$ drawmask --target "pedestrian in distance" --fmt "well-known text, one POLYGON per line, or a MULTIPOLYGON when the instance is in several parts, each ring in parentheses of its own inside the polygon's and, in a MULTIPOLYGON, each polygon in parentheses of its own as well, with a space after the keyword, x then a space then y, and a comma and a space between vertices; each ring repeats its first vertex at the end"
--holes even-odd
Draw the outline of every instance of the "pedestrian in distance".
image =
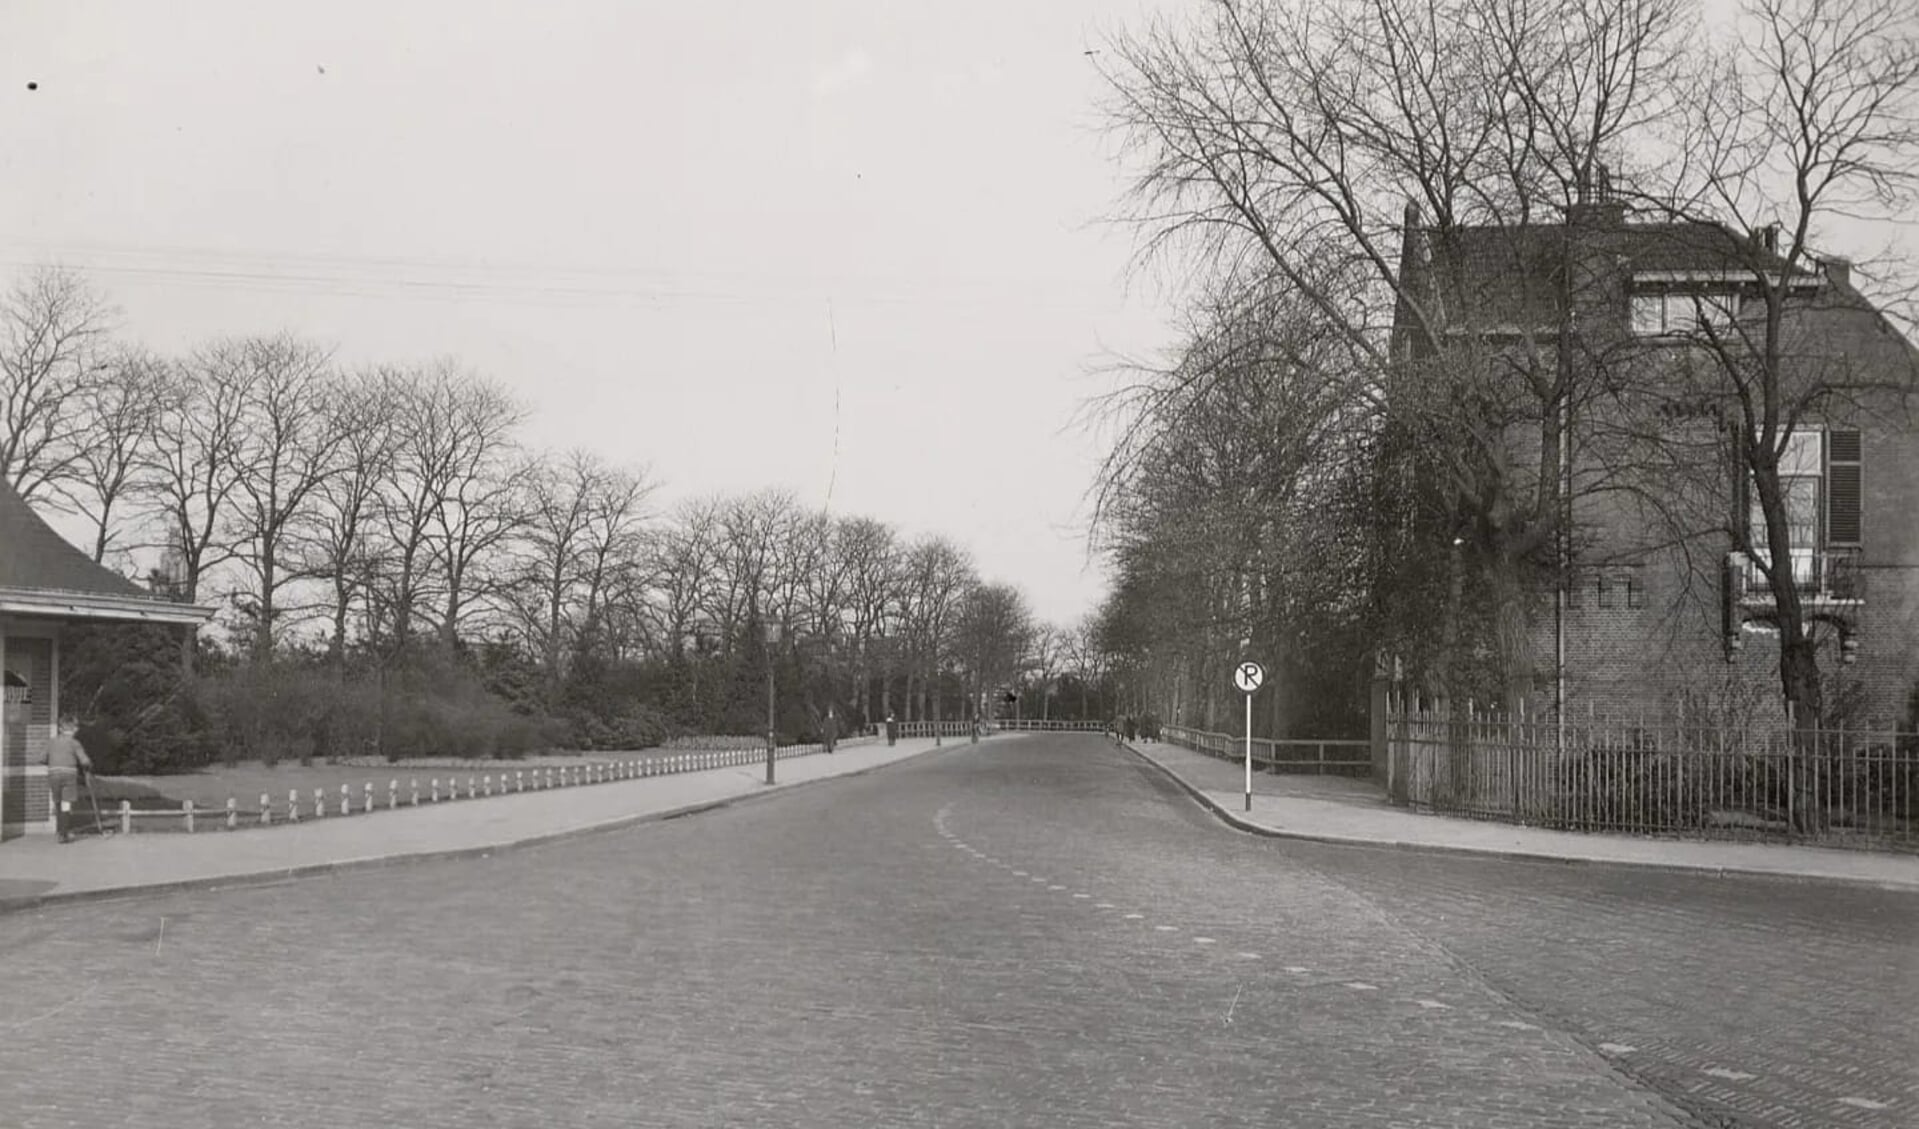
POLYGON ((92 768, 91 760, 77 736, 78 722, 71 714, 64 714, 59 720, 56 733, 47 744, 47 759, 49 791, 59 842, 70 842, 71 830, 68 806, 78 801, 79 785, 85 782, 92 768))

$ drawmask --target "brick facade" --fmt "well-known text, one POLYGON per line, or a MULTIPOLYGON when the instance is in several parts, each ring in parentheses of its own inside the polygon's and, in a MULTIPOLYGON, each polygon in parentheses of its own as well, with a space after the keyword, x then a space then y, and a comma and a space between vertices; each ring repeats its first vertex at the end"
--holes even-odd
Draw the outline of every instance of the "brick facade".
POLYGON ((0 724, 0 756, 4 756, 4 797, 0 801, 0 826, 8 836, 46 831, 50 825, 48 785, 44 767, 47 745, 54 729, 54 641, 50 638, 8 634, 4 646, 5 669, 27 683, 24 689, 9 690, 4 719, 0 724))
MULTIPOLYGON (((1750 239, 1715 225, 1630 224, 1621 205, 1581 206, 1566 223, 1520 228, 1473 227, 1408 239, 1401 261, 1408 292, 1420 294, 1448 339, 1479 341, 1521 371, 1529 356, 1552 355, 1555 325, 1577 326, 1567 365, 1615 364, 1619 373, 1654 374, 1690 406, 1659 423, 1693 453, 1724 445, 1719 465, 1697 458, 1682 473, 1656 467, 1626 490, 1589 488, 1593 479, 1616 474, 1619 467, 1583 466, 1576 454, 1566 472, 1574 485, 1575 570, 1563 617, 1556 617, 1551 590, 1533 597, 1527 629, 1534 702, 1552 701, 1560 646, 1569 707, 1624 716, 1711 712, 1752 716, 1782 711, 1777 638, 1764 592, 1739 597, 1728 570, 1733 526, 1745 522, 1744 469, 1735 467, 1725 428, 1734 415, 1719 415, 1696 338, 1650 331, 1634 322, 1635 302, 1725 291, 1757 269, 1784 270, 1763 233, 1750 239)), ((1797 286, 1780 328, 1788 380, 1808 379, 1839 388, 1798 428, 1824 430, 1827 462, 1819 474, 1817 570, 1828 579, 1843 562, 1849 579, 1806 594, 1806 610, 1819 648, 1829 716, 1846 724, 1906 722, 1919 676, 1919 352, 1851 285, 1848 267, 1835 261, 1797 286), (1857 432, 1858 453, 1837 457, 1833 436, 1857 432), (1855 515, 1856 525, 1827 526, 1832 513, 1855 515)), ((1538 421, 1522 421, 1508 431, 1520 482, 1546 458, 1538 421)), ((1417 360, 1438 346, 1402 312, 1400 355, 1417 360)))

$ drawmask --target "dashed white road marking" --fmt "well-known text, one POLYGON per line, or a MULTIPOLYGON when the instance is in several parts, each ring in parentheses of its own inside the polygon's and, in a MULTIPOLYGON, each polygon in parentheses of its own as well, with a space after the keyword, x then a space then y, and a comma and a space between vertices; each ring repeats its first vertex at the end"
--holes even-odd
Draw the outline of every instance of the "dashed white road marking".
POLYGON ((1260 954, 1248 951, 1241 951, 1234 954, 1241 959, 1256 960, 1260 958, 1260 954))
POLYGON ((1047 881, 1044 877, 1032 876, 1029 880, 1034 883, 1043 885, 1047 883, 1047 881))
POLYGON ((1110 909, 1115 908, 1113 904, 1105 902, 1099 902, 1095 904, 1095 908, 1106 909, 1110 909))
POLYGON ((1027 871, 1015 869, 1012 873, 1016 876, 1025 877, 1029 874, 1027 871))
POLYGON ((1154 927, 1156 931, 1167 932, 1177 931, 1177 926, 1162 924, 1154 927))
POLYGON ((1210 945, 1215 943, 1215 939, 1210 937, 1197 936, 1192 939, 1198 944, 1210 945))
POLYGON ((1346 982, 1343 986, 1353 990, 1362 991, 1374 991, 1378 990, 1378 986, 1362 981, 1346 982))
POLYGON ((1074 899, 1090 899, 1091 895, 1083 892, 1077 892, 1072 895, 1074 899))
POLYGON ((1712 1067, 1701 1071, 1706 1075, 1723 1079, 1735 1081, 1742 1081, 1754 1079, 1758 1075, 1748 1072, 1721 1067, 1712 1067))
POLYGON ((1599 1049, 1603 1052, 1610 1055, 1620 1055, 1634 1053, 1637 1048, 1631 1045, 1609 1042, 1603 1042, 1599 1044, 1599 1049))
POLYGON ((1296 974, 1304 974, 1310 972, 1312 969, 1302 966, 1286 966, 1285 971, 1296 974))
POLYGON ((1125 920, 1142 920, 1144 915, 1139 913, 1130 913, 1123 915, 1125 920))
POLYGON ((1056 884, 1052 884, 1048 886, 1049 891, 1064 891, 1066 888, 1062 885, 1056 884))
POLYGON ((1440 1001, 1429 999, 1419 999, 1415 1001, 1421 1008, 1433 1010, 1450 1010, 1451 1006, 1440 1001))
POLYGON ((1540 1030, 1538 1026, 1524 1021, 1514 1020, 1497 1021, 1496 1025, 1516 1030, 1540 1030))
POLYGON ((1838 1098, 1839 1103, 1867 1110, 1882 1110, 1888 1108, 1888 1103, 1867 1098, 1852 1096, 1838 1098))

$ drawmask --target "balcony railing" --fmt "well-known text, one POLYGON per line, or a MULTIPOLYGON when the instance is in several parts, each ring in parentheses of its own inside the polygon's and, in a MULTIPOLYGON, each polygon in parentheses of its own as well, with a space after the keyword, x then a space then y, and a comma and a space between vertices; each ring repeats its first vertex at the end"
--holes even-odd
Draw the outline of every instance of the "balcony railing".
MULTIPOLYGON (((1794 549, 1791 559, 1791 583, 1802 597, 1816 601, 1858 601, 1864 599, 1864 577, 1859 565, 1859 552, 1856 548, 1840 549, 1794 549)), ((1772 598, 1771 586, 1758 561, 1735 553, 1743 583, 1742 597, 1750 602, 1770 602, 1772 598)))

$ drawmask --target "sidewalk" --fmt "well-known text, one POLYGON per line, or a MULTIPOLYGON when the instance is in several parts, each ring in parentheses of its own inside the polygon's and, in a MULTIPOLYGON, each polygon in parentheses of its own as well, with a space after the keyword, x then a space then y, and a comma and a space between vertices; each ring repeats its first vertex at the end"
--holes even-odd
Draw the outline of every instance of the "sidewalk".
MULTIPOLYGON (((932 738, 903 740, 892 748, 882 742, 779 760, 773 788, 764 785, 764 763, 661 776, 325 818, 267 828, 84 838, 62 846, 50 836, 33 836, 0 844, 0 912, 61 900, 280 879, 432 858, 442 858, 501 850, 722 805, 833 778, 858 774, 932 751, 932 738)), ((968 747, 967 740, 946 738, 944 748, 968 747)))
POLYGON ((1327 777, 1254 774, 1252 810, 1246 813, 1243 765, 1167 744, 1134 742, 1126 747, 1165 771, 1227 823, 1255 833, 1333 843, 1454 852, 1541 861, 1633 866, 1680 872, 1832 882, 1919 893, 1919 857, 1785 844, 1693 841, 1553 830, 1416 812, 1388 804, 1376 783, 1327 777))

